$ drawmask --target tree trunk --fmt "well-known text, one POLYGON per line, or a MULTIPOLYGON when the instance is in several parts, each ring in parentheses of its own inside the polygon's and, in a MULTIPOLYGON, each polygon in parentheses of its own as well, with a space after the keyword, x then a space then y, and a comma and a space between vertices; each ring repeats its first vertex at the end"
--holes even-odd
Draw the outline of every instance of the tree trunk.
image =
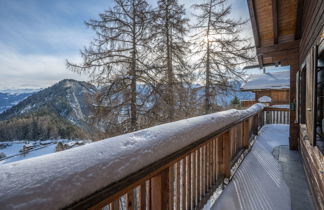
POLYGON ((211 106, 210 97, 210 76, 210 46, 209 37, 210 33, 211 15, 211 11, 212 1, 210 1, 209 10, 209 14, 208 22, 206 38, 207 46, 207 50, 206 67, 206 73, 205 90, 205 112, 207 115, 210 111, 211 106))
POLYGON ((205 93, 205 114, 208 114, 210 112, 210 108, 211 104, 210 101, 210 48, 208 38, 208 34, 207 36, 207 55, 206 66, 206 70, 205 93))
POLYGON ((167 49, 167 82, 168 88, 167 86, 168 94, 168 105, 169 119, 168 119, 170 122, 174 120, 175 104, 174 99, 174 79, 172 61, 172 47, 171 49, 172 43, 172 35, 169 26, 169 4, 166 9, 166 29, 167 49))
POLYGON ((137 108, 136 104, 137 92, 137 86, 136 63, 136 17, 135 1, 133 1, 133 28, 132 30, 133 34, 132 47, 133 48, 132 52, 131 71, 130 70, 131 78, 131 130, 136 130, 137 128, 137 108))

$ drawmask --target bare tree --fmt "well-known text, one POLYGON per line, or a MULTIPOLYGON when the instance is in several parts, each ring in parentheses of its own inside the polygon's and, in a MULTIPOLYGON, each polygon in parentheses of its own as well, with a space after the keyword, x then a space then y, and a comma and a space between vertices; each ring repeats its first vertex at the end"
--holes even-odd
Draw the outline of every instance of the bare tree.
POLYGON ((184 18, 185 12, 184 6, 179 4, 177 0, 158 0, 158 7, 154 14, 154 23, 152 32, 154 36, 153 43, 155 68, 159 77, 162 90, 160 103, 165 102, 167 109, 167 120, 172 122, 175 118, 176 97, 175 93, 177 88, 181 88, 182 82, 185 78, 186 74, 188 74, 188 68, 185 59, 188 49, 188 44, 184 38, 188 30, 188 19, 184 18))
POLYGON ((254 56, 252 54, 253 47, 248 39, 239 34, 242 32, 242 26, 248 21, 243 21, 242 19, 236 20, 229 17, 231 10, 231 6, 227 4, 227 0, 207 0, 200 4, 195 4, 192 6, 196 12, 194 16, 196 17, 195 32, 192 40, 194 44, 194 56, 198 60, 194 68, 199 69, 205 80, 204 107, 205 113, 211 112, 215 103, 215 99, 217 92, 226 89, 228 86, 228 80, 235 78, 242 78, 244 72, 239 68, 241 65, 254 60, 254 56))
POLYGON ((139 82, 145 82, 145 68, 148 66, 145 64, 148 51, 147 48, 149 47, 147 43, 150 39, 148 31, 151 14, 148 4, 145 0, 114 0, 114 7, 100 14, 98 20, 91 20, 85 23, 96 32, 96 38, 91 42, 89 47, 84 48, 81 52, 81 56, 84 61, 80 64, 75 64, 67 61, 67 65, 70 70, 82 73, 88 73, 94 82, 100 86, 106 86, 101 92, 98 106, 102 106, 110 112, 118 112, 118 119, 127 129, 125 131, 137 130, 137 125, 138 111, 140 108, 137 102, 138 93, 137 86, 139 82))

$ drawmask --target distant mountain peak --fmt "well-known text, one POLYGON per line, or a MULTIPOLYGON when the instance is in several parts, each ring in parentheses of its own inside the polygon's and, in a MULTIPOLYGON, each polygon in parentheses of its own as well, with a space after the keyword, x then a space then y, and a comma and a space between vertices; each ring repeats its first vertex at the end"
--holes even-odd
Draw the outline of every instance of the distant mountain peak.
MULTIPOLYGON (((75 130, 80 130, 80 132, 75 132, 73 138, 80 137, 90 137, 96 130, 91 123, 91 116, 93 116, 93 111, 92 104, 94 104, 95 96, 97 89, 94 85, 86 82, 69 79, 60 81, 52 86, 35 93, 4 112, 0 116, 0 129, 1 127, 1 121, 16 121, 20 119, 42 119, 39 121, 44 121, 44 117, 52 120, 50 121, 61 121, 63 128, 58 125, 58 129, 67 129, 70 127, 75 127, 75 130)), ((64 138, 69 136, 58 136, 64 138)), ((47 136, 48 139, 54 136, 47 136)), ((53 129, 49 127, 48 129, 53 129)))

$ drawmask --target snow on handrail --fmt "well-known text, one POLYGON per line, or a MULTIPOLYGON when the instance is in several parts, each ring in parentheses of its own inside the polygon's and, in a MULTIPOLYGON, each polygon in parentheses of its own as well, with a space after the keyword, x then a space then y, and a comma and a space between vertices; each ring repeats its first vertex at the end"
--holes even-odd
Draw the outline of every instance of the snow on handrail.
POLYGON ((206 136, 231 124, 241 119, 259 112, 263 110, 264 105, 260 104, 256 104, 245 110, 237 110, 233 109, 202 116, 186 119, 149 128, 123 135, 118 136, 68 150, 7 164, 0 166, 0 205, 2 209, 57 209, 62 208, 103 188, 183 148, 206 136))

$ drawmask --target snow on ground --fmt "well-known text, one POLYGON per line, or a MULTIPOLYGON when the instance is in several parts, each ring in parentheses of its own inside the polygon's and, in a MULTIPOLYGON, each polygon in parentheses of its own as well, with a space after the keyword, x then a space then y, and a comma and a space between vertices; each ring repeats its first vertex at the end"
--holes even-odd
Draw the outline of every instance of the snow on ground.
POLYGON ((31 141, 30 142, 24 141, 14 141, 0 142, 0 153, 4 153, 6 157, 2 159, 0 159, 0 165, 13 162, 31 158, 40 156, 56 152, 55 148, 56 148, 56 143, 61 142, 65 144, 70 147, 77 146, 82 144, 90 142, 85 140, 80 140, 74 141, 76 140, 59 139, 61 140, 53 140, 31 141), (27 147, 33 147, 30 151, 26 153, 22 153, 21 151, 25 145, 27 147), (1 145, 6 145, 5 147, 1 147, 1 145))
POLYGON ((289 89, 290 85, 290 71, 280 71, 282 72, 277 72, 258 74, 250 75, 250 76, 247 80, 247 82, 242 85, 241 89, 245 90, 270 89, 289 89))
POLYGON ((271 125, 266 125, 262 128, 250 153, 246 157, 232 179, 211 209, 214 210, 220 210, 224 209, 231 210, 257 210, 261 209, 278 210, 286 210, 291 209, 290 191, 283 178, 281 168, 279 163, 272 155, 273 148, 280 145, 287 145, 288 143, 289 125, 271 125))
POLYGON ((3 164, 9 163, 22 160, 27 159, 44 155, 48 154, 53 153, 55 152, 56 144, 53 144, 46 146, 40 149, 34 150, 27 153, 18 155, 11 158, 5 159, 1 161, 0 160, 0 165, 3 164))
POLYGON ((246 110, 230 110, 169 123, 127 134, 96 142, 61 152, 45 155, 38 157, 6 164, 0 165, 0 206, 5 209, 12 209, 18 207, 22 209, 59 209, 108 185, 146 166, 183 148, 225 126, 229 125, 237 120, 262 110, 264 106, 261 104, 256 104, 246 110))
POLYGON ((269 125, 264 125, 262 129, 261 129, 258 137, 257 138, 258 141, 261 142, 264 147, 270 152, 272 152, 275 147, 282 145, 288 145, 289 133, 289 125, 285 124, 267 124, 269 125))

